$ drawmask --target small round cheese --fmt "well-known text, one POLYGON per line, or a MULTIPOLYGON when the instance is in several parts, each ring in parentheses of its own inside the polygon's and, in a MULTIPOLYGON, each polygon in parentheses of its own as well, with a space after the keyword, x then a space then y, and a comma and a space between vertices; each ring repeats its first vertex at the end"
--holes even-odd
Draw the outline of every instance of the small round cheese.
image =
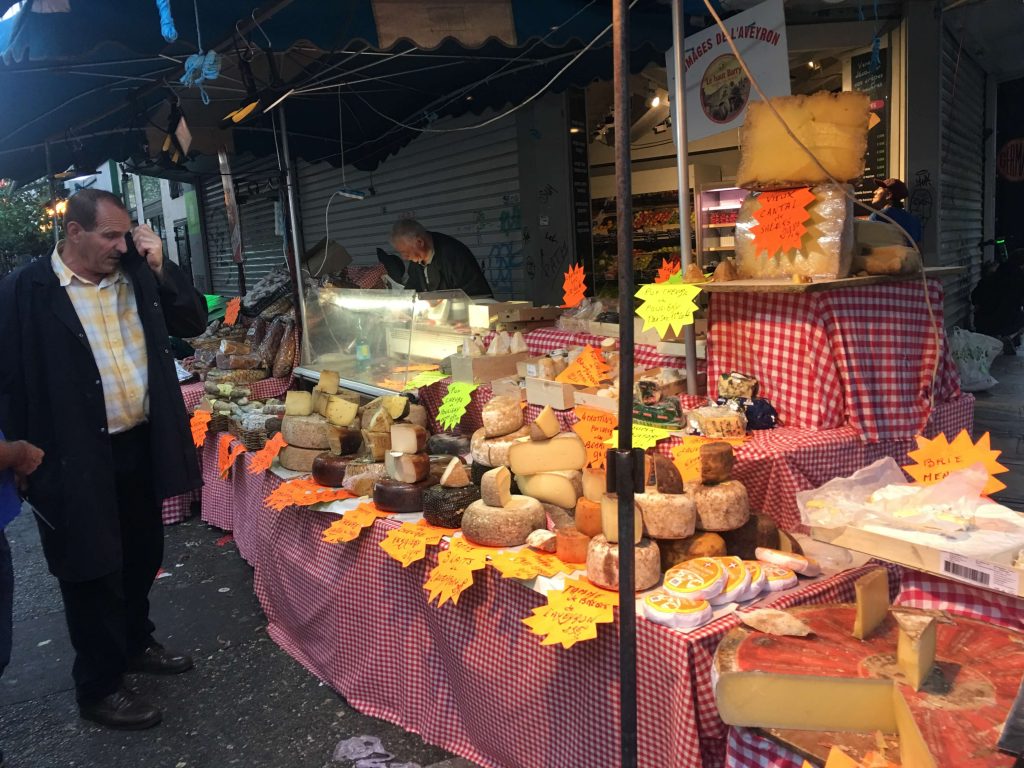
POLYGON ((696 506, 691 498, 681 493, 660 493, 653 487, 648 487, 644 493, 635 494, 636 514, 641 515, 645 534, 653 539, 685 539, 694 533, 696 521, 696 506))
POLYGON ((725 570, 717 558, 703 557, 689 560, 672 567, 665 574, 663 587, 670 595, 696 600, 707 600, 716 596, 722 592, 728 580, 725 570))
POLYGON ((422 502, 424 491, 436 483, 428 479, 421 482, 413 483, 400 482, 390 478, 386 478, 375 482, 372 495, 375 506, 382 511, 397 513, 414 513, 421 512, 423 507, 422 502))
POLYGON ((731 479, 734 462, 733 446, 725 441, 701 444, 700 450, 701 479, 704 484, 715 484, 727 481, 731 479))
POLYGON ((691 487, 698 517, 697 528, 707 531, 727 531, 739 528, 747 522, 750 514, 748 494, 744 485, 738 481, 731 480, 715 485, 700 485, 691 487))
POLYGON ((736 557, 720 557, 718 559, 726 573, 727 580, 722 592, 710 598, 709 602, 715 606, 737 601, 744 598, 750 587, 751 575, 741 559, 736 557))
POLYGON ((798 578, 792 570, 776 565, 769 563, 762 563, 762 568, 767 581, 767 590, 771 592, 782 591, 793 587, 798 584, 798 578))
MULTIPOLYGON (((592 538, 589 544, 586 563, 588 580, 596 586, 611 590, 619 590, 619 545, 609 542, 603 534, 592 538)), ((634 549, 634 590, 641 591, 648 589, 657 584, 661 576, 660 565, 660 556, 657 544, 650 539, 641 539, 634 549)))
POLYGON ((704 600, 692 600, 675 596, 662 590, 658 590, 645 596, 643 602, 644 616, 650 621, 674 628, 695 628, 707 623, 713 618, 713 612, 709 603, 704 600))
POLYGON ((541 503, 534 499, 519 495, 512 495, 506 507, 496 507, 485 504, 482 500, 476 501, 468 506, 462 518, 462 528, 464 536, 471 542, 482 546, 503 547, 519 546, 525 543, 528 537, 534 530, 545 527, 545 515, 541 503))
POLYGON ((423 517, 428 524, 446 528, 460 528, 463 514, 468 505, 480 499, 480 492, 478 487, 471 485, 452 487, 441 485, 437 485, 424 490, 422 499, 423 517))
POLYGON ((807 576, 816 576, 821 574, 821 568, 817 561, 802 555, 790 552, 786 552, 764 547, 756 547, 755 556, 758 560, 780 566, 807 576))
POLYGON ((353 461, 355 457, 338 455, 330 452, 324 452, 315 457, 311 469, 314 481, 320 485, 337 488, 342 486, 348 465, 353 461))
POLYGON ((738 601, 743 601, 753 599, 768 589, 768 580, 762 564, 755 560, 744 560, 743 562, 750 575, 750 584, 747 591, 738 601))
POLYGON ((602 521, 601 506, 600 502, 595 502, 582 496, 577 502, 575 509, 575 523, 580 532, 590 537, 598 535, 602 533, 602 521))
POLYGON ((587 562, 588 550, 591 537, 586 535, 573 526, 567 526, 555 529, 556 543, 556 556, 564 562, 582 564, 587 562))
POLYGON ((504 436, 515 432, 523 427, 523 411, 520 399, 509 396, 499 396, 493 398, 485 404, 482 410, 482 419, 485 436, 491 438, 504 436))

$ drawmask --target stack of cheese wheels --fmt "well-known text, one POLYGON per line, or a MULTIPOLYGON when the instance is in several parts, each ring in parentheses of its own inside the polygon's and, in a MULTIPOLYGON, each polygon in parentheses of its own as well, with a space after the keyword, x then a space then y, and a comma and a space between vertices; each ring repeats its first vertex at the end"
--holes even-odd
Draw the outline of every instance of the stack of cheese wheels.
POLYGON ((483 426, 472 435, 470 443, 470 451, 473 463, 490 468, 509 465, 509 451, 516 442, 529 439, 530 428, 524 425, 521 401, 511 396, 498 396, 486 403, 482 410, 483 426))
POLYGON ((451 457, 440 477, 439 484, 427 489, 423 494, 422 504, 424 520, 431 525, 447 528, 460 528, 462 520, 465 509, 472 503, 480 499, 480 488, 471 483, 467 470, 460 457, 451 457))
POLYGON ((584 443, 576 433, 542 432, 535 422, 531 429, 541 438, 517 442, 509 448, 509 464, 521 493, 543 502, 552 504, 565 509, 574 509, 579 498, 583 495, 581 471, 586 464, 587 456, 584 443))
POLYGON ((683 481, 677 467, 666 457, 656 453, 647 456, 647 484, 643 493, 635 494, 636 514, 642 522, 644 533, 654 540, 683 540, 693 535, 696 523, 696 507, 693 499, 686 495, 683 481))
POLYGON ((383 511, 402 513, 413 513, 422 511, 423 491, 438 481, 431 477, 431 458, 425 451, 428 435, 426 429, 418 425, 405 423, 391 423, 388 441, 390 448, 384 455, 385 472, 389 478, 376 483, 373 490, 373 499, 376 506, 383 511))
POLYGON ((506 466, 498 466, 483 474, 480 487, 481 499, 473 502, 466 508, 461 521, 463 534, 470 542, 484 546, 504 547, 524 545, 533 531, 545 528, 545 514, 542 504, 534 498, 511 493, 512 475, 506 466))
POLYGON ((358 450, 358 430, 353 430, 348 427, 356 413, 357 405, 335 395, 328 396, 339 401, 334 411, 336 417, 334 421, 312 411, 312 393, 295 391, 287 393, 285 405, 285 415, 282 420, 281 433, 286 444, 279 456, 280 466, 290 470, 308 473, 312 471, 314 460, 322 453, 333 449, 351 451, 358 450))

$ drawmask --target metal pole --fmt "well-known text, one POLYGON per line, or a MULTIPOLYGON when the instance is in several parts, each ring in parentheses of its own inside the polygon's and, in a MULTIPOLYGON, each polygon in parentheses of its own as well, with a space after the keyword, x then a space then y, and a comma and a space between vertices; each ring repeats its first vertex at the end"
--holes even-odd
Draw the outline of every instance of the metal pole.
POLYGON ((56 209, 56 196, 51 154, 49 141, 44 143, 47 178, 51 205, 54 212, 53 217, 53 235, 54 245, 57 246, 59 242, 59 234, 58 217, 56 209))
MULTIPOLYGON (((673 128, 677 150, 677 178, 680 221, 681 268, 684 274, 693 259, 690 246, 690 220, 688 150, 686 133, 685 78, 683 50, 684 42, 684 23, 680 0, 672 0, 673 59, 675 75, 673 92, 671 98, 675 108, 673 128)), ((684 336, 686 371, 686 384, 688 395, 698 394, 696 337, 695 328, 692 324, 684 327, 684 336)), ((696 184, 694 191, 696 204, 696 184)))
POLYGON ((637 764, 637 697, 634 523, 634 481, 636 457, 632 448, 632 423, 634 348, 634 283, 631 185, 629 67, 629 33, 628 0, 613 0, 614 115, 618 268, 619 280, 620 347, 618 449, 609 453, 609 474, 618 498, 620 719, 621 723, 621 765, 625 768, 634 768, 637 764))
POLYGON ((283 104, 280 108, 274 111, 272 118, 279 121, 281 144, 279 170, 285 174, 290 229, 298 297, 299 320, 301 331, 302 363, 312 360, 307 324, 304 281, 302 275, 302 259, 301 234, 298 207, 296 184, 292 165, 286 118, 287 105, 283 104))

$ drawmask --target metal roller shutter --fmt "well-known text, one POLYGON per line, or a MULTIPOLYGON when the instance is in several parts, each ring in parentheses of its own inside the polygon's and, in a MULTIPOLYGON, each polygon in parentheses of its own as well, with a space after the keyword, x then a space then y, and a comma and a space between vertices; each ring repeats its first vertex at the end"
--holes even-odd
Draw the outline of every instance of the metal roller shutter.
MULTIPOLYGON (((247 289, 274 268, 287 263, 283 237, 275 232, 275 204, 279 199, 278 169, 274 160, 232 163, 232 174, 238 190, 246 283, 247 289)), ((233 296, 238 294, 238 270, 231 257, 231 243, 220 175, 205 179, 203 185, 206 233, 212 291, 217 294, 233 296)))
MULTIPOLYGON (((414 217, 431 230, 446 233, 464 242, 479 260, 497 298, 525 298, 521 215, 519 204, 519 170, 516 123, 513 115, 483 128, 462 132, 421 135, 371 174, 347 168, 344 186, 376 192, 362 201, 336 196, 329 209, 329 232, 331 239, 345 246, 356 264, 377 264, 376 247, 391 251, 389 236, 392 225, 399 218, 414 217)), ((343 185, 341 170, 324 163, 312 165, 303 162, 297 165, 305 244, 308 249, 325 236, 325 209, 331 194, 343 185)), ((480 123, 487 114, 438 122, 437 128, 480 123)))
POLYGON ((960 325, 966 327, 970 309, 970 291, 978 280, 982 258, 980 243, 984 237, 984 150, 986 73, 963 49, 959 40, 946 31, 943 37, 941 87, 942 108, 940 202, 940 242, 937 250, 939 265, 966 267, 960 275, 946 281, 945 318, 947 325, 960 325))

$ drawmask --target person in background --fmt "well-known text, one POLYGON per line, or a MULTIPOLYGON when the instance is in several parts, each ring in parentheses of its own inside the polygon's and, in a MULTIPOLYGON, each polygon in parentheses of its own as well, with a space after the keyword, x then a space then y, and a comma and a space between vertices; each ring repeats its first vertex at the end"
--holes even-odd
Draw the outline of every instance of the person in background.
MULTIPOLYGON (((872 206, 899 224, 913 239, 914 243, 920 244, 922 237, 922 226, 920 220, 913 214, 905 210, 904 203, 909 194, 908 188, 902 180, 895 178, 875 179, 876 189, 871 202, 872 206)), ((869 218, 873 221, 887 221, 876 213, 872 213, 869 218)))
MULTIPOLYGON (((13 614, 13 591, 14 577, 10 548, 4 529, 20 513, 21 505, 17 485, 37 469, 43 457, 43 452, 35 446, 24 441, 5 441, 4 436, 0 431, 0 678, 10 661, 12 646, 13 614)), ((0 750, 0 768, 4 765, 3 754, 0 750)))
POLYGON ((9 438, 28 440, 46 452, 41 464, 26 482, 26 499, 34 507, 48 568, 58 579, 75 658, 72 671, 80 716, 109 728, 140 729, 158 724, 163 713, 124 686, 123 673, 177 674, 192 668, 192 660, 155 642, 148 595, 163 558, 162 499, 200 487, 202 479, 167 337, 191 337, 203 333, 207 306, 180 269, 163 255, 161 239, 145 225, 133 229, 121 199, 105 191, 86 189, 70 197, 65 216, 66 237, 47 258, 34 261, 0 281, 0 426, 9 438))
POLYGON ((1014 249, 1006 260, 993 269, 987 269, 970 296, 974 307, 974 327, 977 332, 1000 339, 1003 343, 1005 354, 1015 354, 1024 333, 1024 249, 1014 249))
POLYGON ((396 222, 392 229, 391 242, 405 264, 378 249, 378 257, 387 269, 390 276, 407 288, 421 292, 461 289, 470 297, 493 297, 493 292, 477 260, 468 247, 458 240, 442 233, 427 231, 418 221, 407 219, 396 222))

